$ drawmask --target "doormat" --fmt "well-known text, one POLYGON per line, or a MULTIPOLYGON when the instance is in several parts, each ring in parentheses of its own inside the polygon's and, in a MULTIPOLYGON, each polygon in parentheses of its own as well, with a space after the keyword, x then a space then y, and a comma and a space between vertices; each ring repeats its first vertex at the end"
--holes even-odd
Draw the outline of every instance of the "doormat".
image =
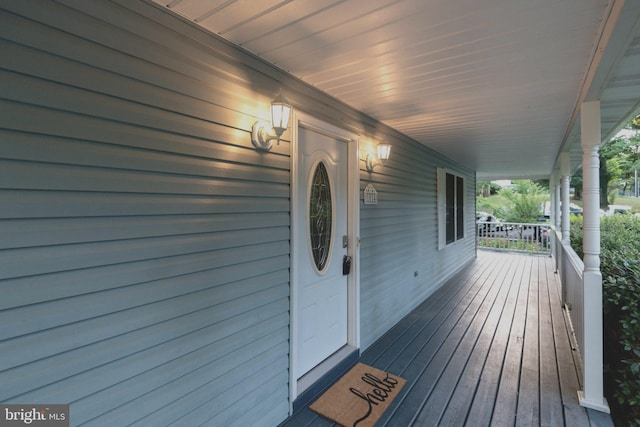
POLYGON ((309 407, 313 411, 345 427, 372 427, 384 412, 406 383, 406 380, 362 363, 358 363, 309 407))

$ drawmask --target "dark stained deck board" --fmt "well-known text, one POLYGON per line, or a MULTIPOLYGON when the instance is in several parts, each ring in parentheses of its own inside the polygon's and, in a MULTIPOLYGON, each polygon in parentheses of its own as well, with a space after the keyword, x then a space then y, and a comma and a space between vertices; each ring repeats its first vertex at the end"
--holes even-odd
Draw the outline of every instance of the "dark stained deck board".
MULTIPOLYGON (((448 403, 445 411, 439 423, 443 425, 464 425, 473 403, 475 395, 476 408, 485 407, 485 425, 490 421, 496 392, 503 359, 506 348, 506 337, 512 321, 519 286, 507 286, 507 293, 504 297, 505 304, 492 311, 492 316, 486 323, 455 390, 448 403)), ((507 267, 511 270, 508 275, 515 275, 516 270, 522 267, 523 263, 512 263, 507 267)), ((471 419, 482 424, 474 415, 471 419)))
POLYGON ((460 344, 451 356, 447 366, 443 371, 430 394, 423 402, 422 408, 415 418, 415 423, 419 425, 436 425, 442 423, 441 419, 457 388, 462 385, 460 381, 467 367, 472 369, 476 366, 481 366, 488 351, 490 341, 486 338, 492 336, 499 319, 501 312, 496 306, 503 307, 503 302, 511 287, 507 279, 509 275, 508 270, 506 275, 502 278, 501 283, 494 283, 490 292, 485 299, 473 322, 467 330, 460 344), (473 355, 482 359, 471 358, 473 355))
POLYGON ((429 396, 435 383, 440 377, 450 358, 456 351, 464 335, 492 289, 491 277, 495 269, 480 277, 478 282, 481 286, 473 293, 468 294, 462 305, 458 304, 453 312, 446 320, 424 344, 417 342, 420 346, 417 352, 413 348, 408 352, 409 358, 402 358, 387 368, 387 370, 408 380, 402 395, 394 400, 393 407, 388 409, 379 422, 380 425, 400 426, 409 425, 414 422, 416 413, 424 404, 424 396, 429 396))
POLYGON ((465 306, 466 302, 476 291, 483 274, 492 266, 488 264, 485 269, 468 269, 458 275, 449 283, 456 283, 447 290, 448 286, 444 286, 405 318, 411 319, 411 327, 398 334, 394 328, 383 336, 375 345, 385 349, 384 353, 369 351, 364 353, 361 359, 363 363, 383 366, 386 370, 399 357, 407 357, 407 347, 413 344, 422 344, 425 339, 454 311, 456 307, 465 306), (461 286, 459 280, 466 282, 466 286, 461 286), (438 294, 443 290, 449 291, 440 295, 438 294))
POLYGON ((517 406, 518 390, 522 357, 525 325, 529 292, 529 286, 531 271, 531 267, 530 263, 526 263, 521 276, 514 277, 514 282, 519 288, 518 296, 515 313, 509 333, 507 347, 500 377, 498 391, 495 402, 491 422, 496 425, 513 425, 515 420, 515 413, 517 406))
POLYGON ((542 348, 539 345, 539 286, 538 267, 535 259, 532 265, 528 293, 528 300, 526 312, 522 360, 520 371, 520 384, 519 384, 516 426, 524 426, 539 425, 540 401, 539 372, 540 374, 539 353, 542 348))
POLYGON ((552 281, 550 284, 546 269, 540 277, 540 305, 539 309, 540 317, 540 341, 541 345, 540 354, 540 425, 552 425, 556 424, 560 421, 564 421, 564 416, 562 408, 562 396, 560 393, 560 379, 558 369, 558 353, 556 349, 556 343, 553 333, 552 306, 561 307, 561 302, 558 294, 554 293, 550 287, 556 285, 552 281))
MULTIPOLYGON (((477 284, 480 285, 465 303, 457 306, 457 310, 441 326, 434 337, 434 344, 426 343, 414 357, 411 364, 405 367, 389 367, 388 370, 395 373, 402 369, 398 375, 412 380, 403 391, 404 395, 398 397, 397 408, 393 410, 389 410, 384 414, 380 424, 393 426, 400 425, 409 425, 415 421, 416 412, 429 403, 425 399, 432 395, 433 388, 442 377, 445 369, 463 341, 462 338, 473 324, 473 320, 483 317, 482 307, 487 298, 491 299, 491 294, 496 291, 497 287, 493 286, 495 282, 495 273, 501 270, 492 269, 485 272, 478 280, 477 284)), ((465 353, 466 349, 462 349, 459 353, 465 353)), ((500 264, 494 264, 497 268, 500 264)))
MULTIPOLYGON (((479 251, 477 260, 453 278, 376 342, 361 356, 360 361, 403 377, 409 381, 376 426, 465 426, 509 426, 522 425, 613 426, 609 416, 579 407, 577 391, 581 386, 575 351, 572 347, 560 296, 560 285, 553 260, 549 257, 479 251)), ((288 426, 334 426, 330 422, 305 407, 282 424, 288 426)))
MULTIPOLYGON (((412 370, 424 370, 427 366, 426 361, 433 357, 438 348, 443 345, 443 339, 451 332, 450 325, 455 324, 477 298, 489 289, 488 280, 495 265, 489 265, 484 269, 478 269, 474 275, 469 278, 469 286, 466 291, 458 294, 458 298, 451 301, 448 307, 440 307, 439 311, 427 321, 423 321, 424 327, 403 347, 397 346, 384 352, 382 356, 370 361, 369 354, 376 355, 373 351, 368 352, 363 355, 363 361, 386 370, 402 377, 408 378, 416 374, 412 370), (385 358, 386 353, 398 354, 391 360, 385 358)), ((404 410, 407 405, 403 400, 402 396, 406 396, 413 385, 409 384, 399 397, 395 399, 392 404, 378 424, 383 425, 390 416, 394 414, 396 409, 400 407, 404 410)), ((403 421, 394 420, 397 424, 403 421)))
MULTIPOLYGON (((511 329, 516 310, 520 288, 521 280, 512 280, 510 291, 507 297, 497 329, 493 331, 492 342, 487 357, 483 366, 478 368, 478 384, 473 395, 469 397, 470 407, 468 411, 456 415, 457 420, 472 420, 479 425, 489 425, 492 417, 508 344, 511 329)), ((511 274, 513 278, 522 276, 525 266, 525 259, 521 258, 511 274)))
MULTIPOLYGON (((540 354, 540 425, 560 425, 564 422, 564 417, 560 384, 557 346, 555 341, 552 316, 553 307, 560 307, 560 297, 557 287, 556 278, 553 272, 553 263, 550 267, 540 266, 539 289, 539 315, 540 341, 541 345, 540 354)), ((545 258, 540 258, 538 262, 554 262, 545 258)), ((561 323, 559 327, 565 327, 561 323)))

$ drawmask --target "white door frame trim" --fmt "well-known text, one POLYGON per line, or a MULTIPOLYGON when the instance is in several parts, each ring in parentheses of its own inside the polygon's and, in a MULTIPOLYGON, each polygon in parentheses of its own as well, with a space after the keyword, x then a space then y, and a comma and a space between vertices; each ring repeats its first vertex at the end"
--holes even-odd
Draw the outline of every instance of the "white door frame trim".
POLYGON ((359 135, 355 133, 332 125, 299 111, 294 111, 291 127, 292 138, 291 145, 291 195, 290 208, 291 212, 290 281, 290 347, 289 370, 289 411, 293 412, 293 402, 298 396, 297 382, 298 378, 297 367, 297 310, 298 306, 296 284, 298 283, 297 256, 298 251, 305 248, 296 248, 297 211, 296 202, 299 186, 307 184, 297 182, 298 166, 297 162, 298 156, 299 128, 302 127, 337 139, 347 143, 348 161, 348 188, 347 193, 348 203, 347 210, 348 248, 347 253, 352 256, 352 268, 347 280, 348 291, 347 296, 347 346, 360 349, 360 322, 359 249, 360 192, 359 173, 359 135))

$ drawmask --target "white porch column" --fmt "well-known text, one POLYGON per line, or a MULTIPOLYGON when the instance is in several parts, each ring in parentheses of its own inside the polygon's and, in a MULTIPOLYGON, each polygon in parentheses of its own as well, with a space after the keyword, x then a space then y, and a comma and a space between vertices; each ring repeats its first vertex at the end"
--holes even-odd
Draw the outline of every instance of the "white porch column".
POLYGON ((551 196, 554 200, 554 217, 553 223, 557 230, 561 230, 561 180, 558 168, 554 172, 554 182, 555 184, 551 196))
POLYGON ((550 190, 551 208, 551 223, 554 227, 554 231, 552 234, 552 253, 555 263, 555 271, 557 274, 560 270, 561 255, 562 251, 558 237, 557 231, 561 231, 561 226, 560 195, 561 183, 560 174, 558 168, 554 168, 551 178, 550 190))
POLYGON ((550 176, 549 184, 550 202, 550 216, 549 220, 551 225, 555 225, 555 219, 556 211, 555 206, 556 202, 555 198, 556 178, 555 170, 550 176))
POLYGON ((602 296, 602 276, 600 270, 600 229, 599 206, 599 164, 598 149, 601 137, 600 120, 600 101, 590 101, 582 104, 581 113, 581 141, 583 153, 582 163, 583 175, 583 236, 584 266, 583 278, 584 310, 584 391, 579 391, 579 399, 582 406, 609 413, 609 407, 603 393, 603 319, 602 296))
POLYGON ((560 153, 561 193, 561 220, 562 242, 566 244, 570 244, 570 193, 569 189, 570 181, 570 159, 568 151, 560 153))

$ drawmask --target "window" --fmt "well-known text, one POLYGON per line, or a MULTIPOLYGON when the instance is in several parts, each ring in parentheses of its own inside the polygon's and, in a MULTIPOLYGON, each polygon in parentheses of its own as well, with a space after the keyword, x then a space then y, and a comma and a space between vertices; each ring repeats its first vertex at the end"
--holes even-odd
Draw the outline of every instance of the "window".
POLYGON ((324 163, 320 162, 316 168, 311 185, 309 199, 310 243, 314 261, 316 267, 319 272, 323 271, 327 265, 331 246, 332 230, 332 217, 331 188, 328 174, 324 163))
POLYGON ((464 178, 450 171, 438 167, 438 213, 439 249, 464 238, 464 199, 465 187, 464 178))

